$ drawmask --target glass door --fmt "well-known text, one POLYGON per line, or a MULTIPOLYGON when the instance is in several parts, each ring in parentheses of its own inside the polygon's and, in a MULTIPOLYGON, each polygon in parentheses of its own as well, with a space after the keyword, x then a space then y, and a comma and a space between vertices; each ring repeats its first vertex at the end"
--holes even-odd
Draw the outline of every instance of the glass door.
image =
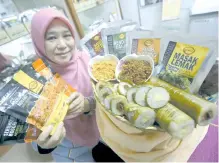
POLYGON ((73 0, 73 2, 74 8, 82 28, 84 34, 87 34, 88 32, 93 30, 103 22, 111 22, 117 20, 121 20, 121 14, 118 0, 73 0))

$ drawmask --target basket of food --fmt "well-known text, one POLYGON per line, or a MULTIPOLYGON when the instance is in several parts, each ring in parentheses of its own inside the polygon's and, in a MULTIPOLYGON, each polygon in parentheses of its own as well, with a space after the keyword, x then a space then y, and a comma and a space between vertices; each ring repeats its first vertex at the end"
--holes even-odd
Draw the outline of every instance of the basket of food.
MULTIPOLYGON (((204 80, 207 76, 212 69, 217 57, 217 41, 211 38, 205 38, 189 35, 187 36, 176 33, 161 32, 155 31, 151 32, 139 31, 122 31, 118 29, 109 33, 105 32, 111 30, 105 30, 101 33, 105 53, 112 54, 91 58, 89 65, 89 73, 92 79, 94 92, 97 103, 96 112, 97 122, 101 137, 123 160, 132 162, 143 161, 156 161, 165 160, 164 157, 173 158, 178 156, 186 149, 187 153, 185 159, 180 161, 187 161, 189 156, 194 150, 206 134, 208 126, 215 118, 217 114, 217 106, 216 104, 218 92, 209 80, 204 80), (210 89, 215 91, 208 92, 210 89), (177 154, 173 152, 177 150, 177 154)), ((211 82, 219 83, 215 80, 211 82)))
POLYGON ((139 132, 145 132, 148 130, 154 130, 162 132, 166 132, 175 138, 182 139, 191 133, 197 124, 202 125, 208 125, 217 113, 216 105, 189 93, 171 85, 157 78, 152 76, 154 68, 154 64, 153 59, 149 56, 144 55, 140 56, 134 55, 128 55, 119 60, 114 55, 107 55, 105 56, 100 56, 92 58, 89 64, 89 73, 94 82, 93 85, 95 95, 98 107, 126 125, 126 127, 130 127, 139 132))

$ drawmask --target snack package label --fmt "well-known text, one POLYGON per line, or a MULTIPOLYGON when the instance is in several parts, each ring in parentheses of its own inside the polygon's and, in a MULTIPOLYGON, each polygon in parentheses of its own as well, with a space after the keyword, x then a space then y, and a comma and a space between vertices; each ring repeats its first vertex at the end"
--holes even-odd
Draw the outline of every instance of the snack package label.
POLYGON ((26 88, 31 91, 38 94, 42 89, 43 88, 43 84, 42 84, 39 82, 35 80, 29 76, 21 70, 15 74, 13 79, 26 88))
POLYGON ((104 50, 103 43, 101 35, 101 33, 100 31, 97 35, 93 36, 90 40, 85 43, 85 45, 88 49, 91 54, 91 57, 94 57, 98 55, 102 55, 100 56, 104 55, 104 50))
POLYGON ((209 48, 204 47, 200 46, 192 45, 176 42, 169 42, 169 44, 164 55, 164 64, 166 68, 167 71, 193 79, 194 78, 201 67, 203 63, 209 52, 209 48))
POLYGON ((28 127, 28 124, 17 119, 4 113, 0 112, 0 127, 1 125, 0 134, 0 144, 8 145, 9 144, 22 143, 24 142, 24 138, 26 134, 26 131, 28 127))
POLYGON ((21 85, 18 85, 16 81, 12 79, 12 80, 3 87, 0 92, 0 111, 4 112, 25 122, 26 121, 26 117, 33 106, 34 106, 35 102, 38 98, 35 94, 31 92, 27 89, 21 85))
POLYGON ((108 44, 109 54, 112 54, 118 56, 116 57, 120 59, 126 55, 126 33, 118 33, 120 34, 111 35, 107 36, 107 40, 108 44))
POLYGON ((134 53, 138 55, 148 55, 152 57, 154 61, 155 65, 157 65, 159 60, 160 48, 160 39, 156 38, 152 38, 154 39, 133 39, 131 47, 132 48, 131 53, 134 54, 134 53))
POLYGON ((29 125, 27 130, 26 133, 24 140, 25 143, 29 143, 37 140, 38 137, 41 133, 41 131, 32 125, 29 125))

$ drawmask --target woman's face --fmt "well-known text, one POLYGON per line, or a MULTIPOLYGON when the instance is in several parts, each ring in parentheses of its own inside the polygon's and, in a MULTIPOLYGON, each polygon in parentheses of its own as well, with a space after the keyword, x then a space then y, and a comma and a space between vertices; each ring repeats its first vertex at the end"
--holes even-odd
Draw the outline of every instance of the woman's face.
POLYGON ((46 56, 52 61, 58 64, 63 64, 67 63, 71 60, 72 56, 75 46, 75 42, 71 32, 70 31, 66 24, 64 24, 61 20, 57 19, 56 19, 52 21, 52 22, 49 26, 46 32, 45 37, 45 46, 46 56))

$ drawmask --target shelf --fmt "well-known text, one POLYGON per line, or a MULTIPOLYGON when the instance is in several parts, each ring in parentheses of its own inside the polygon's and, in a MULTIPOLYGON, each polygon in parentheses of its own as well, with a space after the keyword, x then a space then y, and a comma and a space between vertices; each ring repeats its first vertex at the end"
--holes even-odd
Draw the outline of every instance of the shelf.
POLYGON ((105 3, 106 2, 111 1, 109 0, 105 0, 101 2, 97 2, 96 0, 91 0, 87 2, 85 1, 86 2, 74 3, 74 7, 75 7, 77 13, 83 12, 90 9, 94 8, 105 3))

